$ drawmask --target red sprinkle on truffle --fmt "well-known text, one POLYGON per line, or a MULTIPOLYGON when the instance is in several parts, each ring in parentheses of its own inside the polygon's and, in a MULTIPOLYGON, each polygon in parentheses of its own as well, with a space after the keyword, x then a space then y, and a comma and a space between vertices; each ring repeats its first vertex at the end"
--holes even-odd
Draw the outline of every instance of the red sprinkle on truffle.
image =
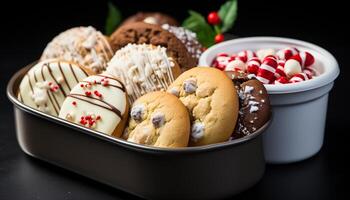
POLYGON ((102 96, 101 92, 100 94, 96 89, 94 92, 95 95, 101 98, 102 96))
POLYGON ((78 105, 77 104, 76 101, 73 101, 72 104, 74 106, 78 105))
POLYGON ((80 122, 81 124, 86 125, 87 123, 85 119, 81 119, 80 122))
POLYGON ((87 96, 91 96, 91 92, 90 91, 86 91, 85 94, 87 96))
POLYGON ((89 120, 89 126, 91 126, 96 122, 94 120, 89 120))

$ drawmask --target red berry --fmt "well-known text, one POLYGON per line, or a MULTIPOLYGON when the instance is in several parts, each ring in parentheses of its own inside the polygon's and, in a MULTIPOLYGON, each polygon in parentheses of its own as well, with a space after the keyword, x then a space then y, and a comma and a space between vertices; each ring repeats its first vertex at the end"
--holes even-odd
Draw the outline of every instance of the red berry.
POLYGON ((218 25, 221 21, 220 17, 217 12, 213 11, 215 12, 210 12, 207 17, 208 23, 212 25, 218 25))
POLYGON ((222 34, 217 34, 215 37, 215 43, 219 43, 223 41, 224 41, 224 35, 222 34))

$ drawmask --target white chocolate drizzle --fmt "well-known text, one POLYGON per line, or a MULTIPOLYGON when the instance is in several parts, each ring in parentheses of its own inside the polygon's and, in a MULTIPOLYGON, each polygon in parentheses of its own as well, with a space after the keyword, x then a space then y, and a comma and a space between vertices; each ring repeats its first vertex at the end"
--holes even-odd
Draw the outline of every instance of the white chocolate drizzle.
POLYGON ((162 90, 166 90, 174 80, 172 69, 175 65, 173 59, 166 54, 166 48, 162 47, 143 44, 139 45, 133 44, 128 44, 128 45, 116 52, 116 53, 108 64, 106 73, 118 78, 124 83, 128 94, 130 103, 134 102, 139 97, 149 92, 162 90))
POLYGON ((67 62, 54 60, 47 60, 40 62, 31 68, 23 79, 20 85, 19 94, 20 100, 25 104, 29 106, 37 109, 46 113, 53 115, 58 115, 61 106, 67 95, 74 86, 81 80, 88 76, 85 71, 78 66, 67 62))

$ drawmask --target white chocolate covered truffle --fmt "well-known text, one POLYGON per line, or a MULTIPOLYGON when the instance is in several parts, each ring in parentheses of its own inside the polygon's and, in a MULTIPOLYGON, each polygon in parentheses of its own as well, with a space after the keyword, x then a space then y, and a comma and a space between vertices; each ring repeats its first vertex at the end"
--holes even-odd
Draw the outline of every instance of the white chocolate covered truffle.
POLYGON ((180 68, 174 59, 168 56, 164 47, 150 45, 144 44, 140 45, 134 44, 130 44, 116 52, 116 53, 109 63, 107 68, 106 73, 118 78, 125 84, 129 97, 130 103, 134 102, 139 97, 149 92, 156 91, 165 91, 168 87, 176 78, 180 73, 180 68))
POLYGON ((59 117, 81 125, 104 133, 110 135, 118 137, 121 135, 128 115, 128 103, 124 85, 117 79, 104 75, 95 75, 86 78, 73 88, 71 92, 67 97, 63 104, 59 114, 59 117))
POLYGON ((69 29, 63 32, 54 38, 47 46, 44 51, 42 55, 41 60, 51 58, 55 58, 62 59, 68 61, 72 61, 89 68, 97 74, 102 72, 106 67, 108 61, 110 60, 114 53, 107 39, 103 34, 92 27, 88 26, 89 27, 77 27, 69 29))
POLYGON ((70 91, 78 82, 82 80, 88 76, 87 70, 76 64, 64 61, 54 60, 46 60, 38 63, 31 68, 23 78, 20 84, 18 93, 18 97, 20 101, 29 106, 37 109, 49 114, 57 116, 63 102, 70 91))

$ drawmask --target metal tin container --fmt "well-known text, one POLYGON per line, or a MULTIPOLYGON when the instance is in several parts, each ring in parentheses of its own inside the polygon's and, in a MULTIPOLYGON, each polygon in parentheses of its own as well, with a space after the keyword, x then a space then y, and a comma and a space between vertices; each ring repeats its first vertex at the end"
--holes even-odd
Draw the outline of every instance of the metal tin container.
POLYGON ((69 170, 97 181, 146 199, 217 199, 231 196, 249 188, 259 181, 262 177, 265 169, 265 163, 261 135, 267 127, 269 122, 252 135, 239 139, 222 143, 198 147, 176 148, 177 149, 158 148, 131 143, 66 121, 57 117, 51 116, 29 107, 18 101, 16 97, 17 88, 23 76, 31 66, 27 66, 14 75, 7 86, 7 94, 14 106, 15 119, 18 142, 23 151, 29 155, 69 170))

